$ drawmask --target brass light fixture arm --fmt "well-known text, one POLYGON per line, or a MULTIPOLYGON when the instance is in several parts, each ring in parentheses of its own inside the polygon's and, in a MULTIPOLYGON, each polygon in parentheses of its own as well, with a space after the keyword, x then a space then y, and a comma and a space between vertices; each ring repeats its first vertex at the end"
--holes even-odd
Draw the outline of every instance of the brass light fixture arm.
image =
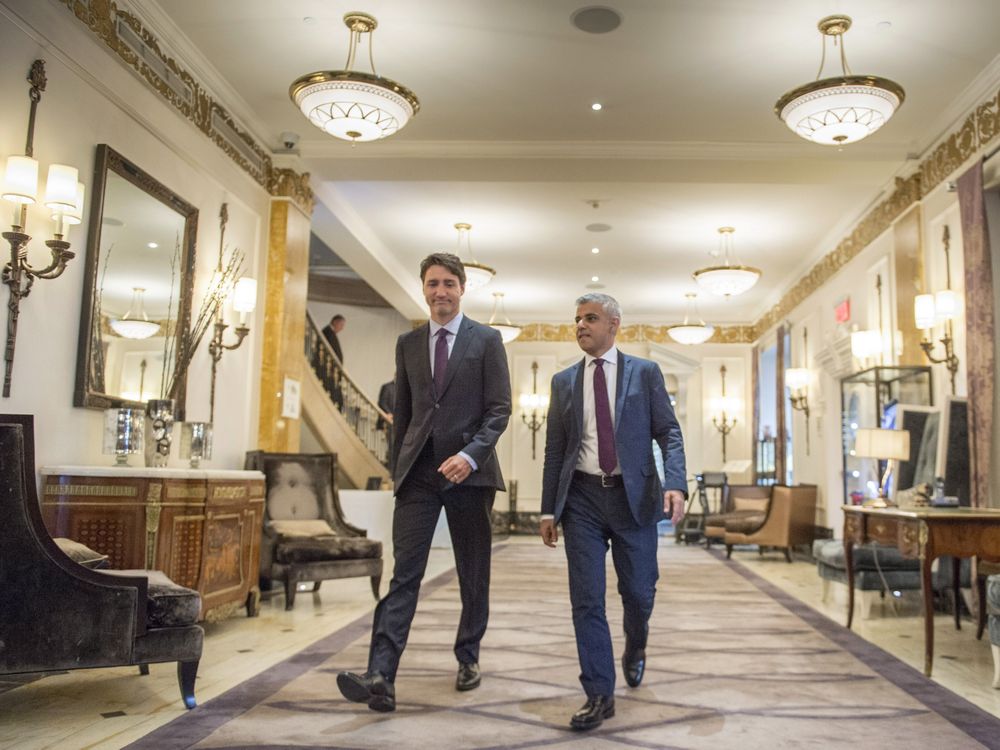
MULTIPOLYGON (((538 432, 544 424, 547 416, 543 414, 539 417, 537 409, 532 409, 530 420, 526 414, 522 412, 522 420, 531 432, 532 459, 536 461, 536 437, 538 432)), ((533 373, 532 382, 532 395, 537 394, 537 381, 538 365, 537 361, 533 361, 531 368, 533 373)))
MULTIPOLYGON (((731 433, 738 421, 736 418, 729 420, 723 407, 721 415, 721 420, 713 416, 712 421, 713 426, 720 432, 722 444, 722 455, 723 463, 726 463, 726 456, 727 452, 726 441, 727 436, 731 433)), ((721 393, 724 400, 725 398, 725 382, 726 366, 720 366, 721 388, 721 393)))
MULTIPOLYGON (((944 348, 944 356, 935 358, 933 351, 936 345, 934 341, 926 337, 921 340, 920 345, 929 362, 933 364, 944 364, 950 376, 951 394, 956 395, 956 379, 960 361, 954 349, 954 332, 952 319, 948 319, 945 323, 945 333, 939 340, 944 348)), ((942 240, 946 266, 946 289, 951 290, 950 255, 950 227, 946 224, 943 230, 942 240)))
MULTIPOLYGON (((2 237, 10 244, 10 259, 4 266, 0 280, 9 287, 7 334, 4 355, 5 364, 2 396, 8 398, 10 394, 20 301, 28 296, 36 279, 53 279, 59 277, 64 271, 68 262, 76 256, 70 249, 70 243, 64 240, 61 233, 55 234, 53 239, 46 241, 51 253, 51 262, 42 269, 34 269, 28 264, 26 248, 32 237, 26 233, 26 204, 22 204, 19 212, 18 223, 12 226, 12 231, 2 233, 2 237)), ((25 150, 25 156, 33 157, 33 142, 37 107, 47 83, 44 60, 38 59, 33 62, 28 75, 30 105, 25 150)))
MULTIPOLYGON (((804 389, 799 393, 791 391, 789 397, 791 406, 793 410, 802 412, 805 419, 805 428, 806 454, 810 456, 810 433, 809 426, 810 410, 808 400, 808 390, 804 389)), ((803 364, 808 365, 808 332, 807 328, 803 327, 803 364)))

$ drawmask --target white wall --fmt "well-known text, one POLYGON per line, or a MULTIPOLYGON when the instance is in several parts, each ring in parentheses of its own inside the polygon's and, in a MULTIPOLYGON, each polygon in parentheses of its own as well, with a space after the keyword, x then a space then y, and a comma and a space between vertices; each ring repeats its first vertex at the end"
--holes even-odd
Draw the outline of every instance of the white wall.
MULTIPOLYGON (((247 253, 247 274, 263 279, 269 196, 213 143, 129 71, 60 2, 21 2, 0 7, 0 96, 5 103, 0 120, 0 157, 23 152, 28 118, 28 86, 24 79, 34 59, 45 58, 48 84, 39 105, 35 133, 35 155, 44 171, 52 161, 77 166, 88 193, 84 224, 72 228, 68 238, 77 255, 61 278, 36 283, 29 297, 22 301, 11 397, 0 404, 0 411, 36 415, 37 464, 110 464, 114 458, 100 454, 101 411, 72 407, 89 212, 96 146, 105 142, 199 209, 195 312, 217 258, 219 237, 218 212, 223 201, 230 204, 226 243, 247 253)), ((241 467, 243 452, 256 444, 262 307, 259 303, 248 339, 239 350, 226 353, 221 363, 217 390, 215 456, 208 466, 218 468, 241 467)), ((207 340, 194 357, 188 381, 187 418, 207 420, 209 383, 207 340)), ((33 206, 28 215, 28 232, 36 237, 29 246, 29 262, 42 267, 48 254, 42 243, 53 227, 44 212, 33 206)), ((175 450, 171 465, 183 466, 175 450)))
POLYGON ((392 308, 359 307, 310 301, 307 308, 319 327, 323 328, 334 314, 343 314, 346 319, 345 327, 338 336, 345 361, 345 369, 353 381, 375 402, 382 384, 394 378, 395 370, 395 348, 398 337, 412 329, 412 323, 392 308))

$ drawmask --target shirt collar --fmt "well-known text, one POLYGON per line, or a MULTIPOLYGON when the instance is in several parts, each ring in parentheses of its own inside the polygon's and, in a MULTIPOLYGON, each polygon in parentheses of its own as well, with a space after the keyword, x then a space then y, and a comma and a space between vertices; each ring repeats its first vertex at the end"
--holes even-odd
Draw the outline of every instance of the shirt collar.
MULTIPOLYGON (((601 357, 605 364, 613 365, 617 365, 618 357, 618 349, 614 346, 601 357)), ((596 358, 589 354, 585 354, 585 363, 588 367, 593 363, 596 358)))
POLYGON ((461 325, 464 315, 463 313, 459 312, 449 323, 443 326, 432 320, 429 321, 430 329, 430 337, 433 338, 441 328, 445 328, 453 336, 457 336, 457 334, 461 325))

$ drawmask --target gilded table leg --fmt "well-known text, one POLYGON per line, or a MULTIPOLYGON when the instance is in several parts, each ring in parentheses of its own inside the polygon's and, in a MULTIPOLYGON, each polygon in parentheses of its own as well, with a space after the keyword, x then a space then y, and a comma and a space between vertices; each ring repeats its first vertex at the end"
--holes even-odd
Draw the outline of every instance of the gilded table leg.
POLYGON ((852 625, 853 614, 854 610, 854 594, 855 588, 853 558, 853 540, 845 534, 845 538, 844 542, 845 548, 845 560, 848 583, 848 606, 846 627, 850 629, 852 625))

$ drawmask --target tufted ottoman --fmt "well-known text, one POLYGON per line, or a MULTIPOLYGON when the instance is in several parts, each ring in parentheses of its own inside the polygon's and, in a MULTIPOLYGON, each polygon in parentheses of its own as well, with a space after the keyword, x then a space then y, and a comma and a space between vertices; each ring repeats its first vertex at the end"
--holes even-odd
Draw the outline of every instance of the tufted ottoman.
MULTIPOLYGON (((886 585, 890 591, 921 590, 920 560, 903 558, 896 548, 872 544, 853 547, 855 590, 861 592, 862 619, 869 619, 876 594, 881 596, 886 585)), ((813 555, 817 562, 817 571, 823 583, 822 601, 827 602, 829 594, 829 582, 848 583, 844 545, 842 540, 814 540, 813 555)))

